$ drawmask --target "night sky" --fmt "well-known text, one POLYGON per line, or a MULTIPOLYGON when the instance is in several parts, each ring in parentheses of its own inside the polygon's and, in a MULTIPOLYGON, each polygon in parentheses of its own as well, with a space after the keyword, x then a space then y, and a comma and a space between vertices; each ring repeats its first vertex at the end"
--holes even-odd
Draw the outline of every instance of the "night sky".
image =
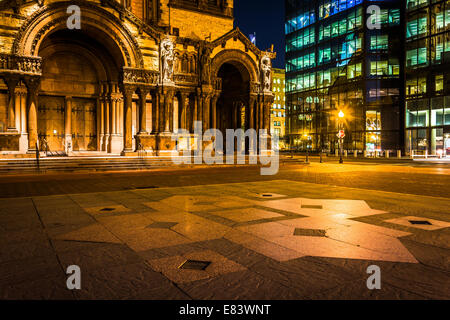
POLYGON ((239 27, 243 33, 247 36, 252 33, 256 32, 256 44, 260 49, 265 50, 269 48, 271 44, 274 44, 274 49, 277 53, 277 59, 273 61, 273 67, 285 69, 285 62, 284 16, 285 12, 284 7, 284 0, 234 0, 234 4, 235 26, 239 27))

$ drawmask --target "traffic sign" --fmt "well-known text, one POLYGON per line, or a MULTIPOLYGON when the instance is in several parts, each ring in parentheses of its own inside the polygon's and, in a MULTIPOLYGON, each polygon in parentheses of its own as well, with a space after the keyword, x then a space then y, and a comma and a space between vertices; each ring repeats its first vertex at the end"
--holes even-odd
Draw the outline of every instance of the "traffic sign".
POLYGON ((344 130, 340 130, 338 134, 337 135, 338 138, 344 138, 345 136, 345 131, 344 130))

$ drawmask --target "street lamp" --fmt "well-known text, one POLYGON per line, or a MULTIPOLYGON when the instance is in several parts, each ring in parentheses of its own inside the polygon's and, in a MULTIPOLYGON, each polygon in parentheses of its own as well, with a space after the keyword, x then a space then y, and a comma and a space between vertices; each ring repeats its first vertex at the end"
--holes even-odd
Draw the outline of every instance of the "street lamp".
POLYGON ((339 163, 342 164, 343 164, 343 139, 345 135, 344 131, 343 130, 343 120, 345 116, 344 112, 341 109, 338 114, 338 127, 339 131, 338 135, 339 141, 339 156, 340 154, 339 163))
POLYGON ((305 139, 306 149, 306 158, 305 163, 309 163, 309 152, 308 147, 309 141, 309 137, 306 133, 303 135, 304 141, 305 139))

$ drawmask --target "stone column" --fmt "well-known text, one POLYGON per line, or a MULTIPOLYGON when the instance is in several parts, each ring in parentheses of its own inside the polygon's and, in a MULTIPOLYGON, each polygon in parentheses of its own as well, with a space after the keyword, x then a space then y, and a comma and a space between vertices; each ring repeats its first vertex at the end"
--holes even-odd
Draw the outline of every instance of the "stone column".
POLYGON ((69 97, 65 97, 65 151, 68 155, 73 150, 72 141, 72 131, 71 127, 72 117, 72 97, 68 96, 69 97))
POLYGON ((267 133, 270 134, 270 109, 272 102, 270 101, 266 101, 264 104, 264 113, 263 117, 264 121, 264 127, 262 128, 266 129, 267 133))
POLYGON ((32 153, 36 152, 36 145, 38 141, 37 120, 38 97, 40 81, 40 78, 36 78, 32 77, 27 79, 26 82, 28 91, 27 102, 27 118, 28 140, 28 152, 32 153))
POLYGON ((125 86, 123 91, 124 101, 124 146, 123 155, 133 152, 132 147, 132 97, 135 89, 131 87, 125 86))
POLYGON ((217 94, 213 96, 211 103, 211 111, 212 115, 211 119, 212 121, 211 128, 214 129, 218 129, 217 126, 217 103, 219 96, 218 94, 217 94))
POLYGON ((144 89, 145 88, 140 88, 139 93, 139 118, 140 122, 139 127, 139 134, 143 135, 144 134, 148 134, 147 121, 147 111, 148 113, 147 106, 147 98, 148 90, 144 89))
POLYGON ((259 130, 264 129, 264 102, 262 101, 260 101, 259 105, 258 103, 259 113, 258 126, 259 130))
POLYGON ((27 99, 27 91, 26 87, 23 87, 20 92, 20 106, 21 110, 20 114, 21 114, 20 120, 21 126, 20 124, 22 134, 27 134, 27 119, 26 115, 27 99))
POLYGON ((210 104, 211 96, 208 94, 203 94, 202 98, 203 114, 203 131, 205 132, 206 130, 210 129, 210 104))
POLYGON ((171 121, 173 128, 172 132, 177 132, 179 127, 180 122, 179 113, 180 107, 180 103, 181 97, 179 100, 177 97, 177 103, 175 103, 175 99, 172 104, 173 106, 173 111, 171 115, 171 121))
POLYGON ((160 94, 159 90, 156 90, 152 92, 152 104, 153 116, 154 114, 152 121, 153 125, 152 126, 152 133, 156 133, 160 132, 160 123, 159 125, 160 119, 160 115, 159 111, 160 103, 160 94))
POLYGON ((124 100, 123 96, 119 93, 118 108, 117 112, 118 114, 118 126, 117 124, 118 135, 122 137, 124 133, 124 100))
POLYGON ((194 124, 197 120, 198 122, 198 103, 197 96, 194 94, 192 97, 193 106, 192 109, 192 117, 193 121, 192 126, 192 133, 194 129, 194 124))
POLYGON ((172 88, 168 89, 165 89, 164 92, 164 132, 168 133, 169 131, 170 133, 170 125, 171 113, 173 116, 173 102, 174 92, 172 88))
POLYGON ((249 102, 249 128, 254 129, 255 129, 255 105, 256 97, 252 95, 250 95, 249 102))
POLYGON ((121 99, 119 95, 119 93, 118 92, 114 100, 115 104, 115 119, 116 123, 115 128, 115 133, 116 135, 120 135, 120 115, 121 99))
POLYGON ((10 131, 17 131, 16 118, 15 120, 16 112, 16 88, 19 81, 18 77, 12 76, 14 77, 9 77, 5 79, 6 84, 8 88, 9 95, 8 102, 8 106, 7 113, 8 119, 7 130, 10 131))
POLYGON ((22 130, 21 127, 21 102, 22 96, 21 98, 22 92, 20 87, 16 87, 15 92, 15 127, 19 134, 22 130))
POLYGON ((100 112, 99 119, 99 148, 100 151, 105 151, 104 146, 105 125, 105 101, 103 96, 100 96, 99 99, 99 114, 100 112))
POLYGON ((187 94, 182 92, 180 95, 179 107, 180 119, 180 125, 182 129, 190 130, 189 129, 187 118, 187 107, 186 102, 187 94))
POLYGON ((202 122, 202 128, 203 126, 203 102, 202 98, 201 93, 202 92, 198 91, 196 97, 196 106, 197 110, 196 114, 197 116, 196 121, 198 121, 202 122))
POLYGON ((28 144, 27 121, 26 113, 27 103, 27 91, 26 87, 22 86, 16 89, 16 120, 17 128, 20 133, 19 148, 20 153, 26 153, 28 149, 28 144))
POLYGON ((110 100, 110 106, 109 104, 110 114, 110 126, 111 136, 117 134, 117 130, 116 128, 117 124, 116 117, 117 116, 116 112, 116 108, 117 104, 116 97, 117 96, 113 95, 110 100))
POLYGON ((105 130, 104 141, 105 151, 109 151, 110 138, 111 134, 110 119, 111 115, 110 112, 111 98, 108 94, 105 98, 104 103, 104 107, 105 113, 104 122, 105 130))

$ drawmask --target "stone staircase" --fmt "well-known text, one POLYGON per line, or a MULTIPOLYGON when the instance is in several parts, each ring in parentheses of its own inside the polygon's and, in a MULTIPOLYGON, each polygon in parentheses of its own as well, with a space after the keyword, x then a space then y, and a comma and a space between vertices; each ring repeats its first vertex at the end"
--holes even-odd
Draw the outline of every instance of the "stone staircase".
POLYGON ((53 172, 99 172, 112 171, 147 170, 175 166, 170 158, 166 157, 149 157, 143 158, 133 157, 75 157, 48 157, 39 159, 39 168, 38 168, 36 159, 24 159, 0 160, 0 175, 11 174, 23 174, 53 172))

